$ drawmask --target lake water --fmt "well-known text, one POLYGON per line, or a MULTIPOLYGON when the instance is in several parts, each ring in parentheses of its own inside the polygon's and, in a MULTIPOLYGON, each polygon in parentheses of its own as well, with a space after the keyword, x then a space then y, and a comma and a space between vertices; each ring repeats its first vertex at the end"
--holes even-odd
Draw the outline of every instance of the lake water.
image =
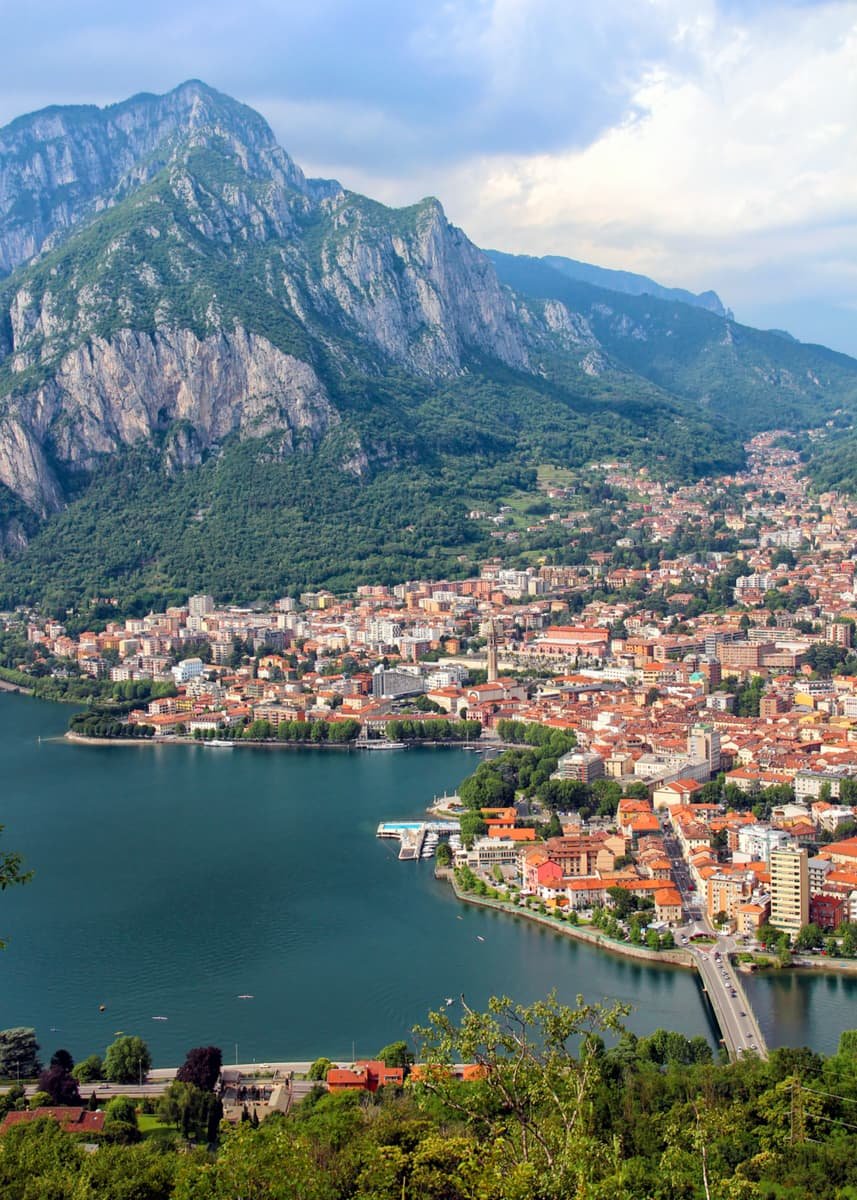
MULTIPOLYGON (((431 862, 398 862, 397 843, 375 839, 376 826, 384 819, 419 817, 434 794, 452 789, 477 765, 477 757, 460 749, 378 753, 135 746, 87 747, 49 739, 65 730, 70 709, 0 692, 0 822, 6 826, 1 847, 20 850, 36 873, 32 884, 0 894, 0 932, 10 943, 0 957, 0 1027, 32 1024, 46 1053, 64 1045, 77 1057, 103 1050, 119 1030, 144 1036, 158 1065, 175 1063, 191 1045, 219 1044, 227 1061, 282 1060, 374 1054, 383 1044, 404 1036, 448 995, 480 1006, 494 993, 529 1002, 556 988, 561 999, 620 1000, 636 1006, 627 1024, 641 1034, 662 1027, 716 1038, 695 974, 622 959, 515 918, 461 904, 433 875, 431 862)), ((832 1050, 853 996, 821 980, 794 978, 786 989, 753 979, 753 999, 766 995, 776 1020, 787 1011, 786 1040, 832 1050)))

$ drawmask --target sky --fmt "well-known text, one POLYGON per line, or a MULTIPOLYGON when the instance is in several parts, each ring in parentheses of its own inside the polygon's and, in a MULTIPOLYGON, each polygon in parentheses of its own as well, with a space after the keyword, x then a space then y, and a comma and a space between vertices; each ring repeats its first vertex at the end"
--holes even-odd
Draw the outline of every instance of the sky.
POLYGON ((716 290, 741 322, 771 327, 857 355, 857 0, 419 0, 204 0, 27 0, 0 0, 4 66, 0 79, 0 124, 51 103, 110 103, 139 91, 165 92, 187 78, 199 78, 260 110, 285 148, 309 175, 332 177, 387 204, 402 205, 433 194, 476 244, 518 253, 559 254, 613 268, 642 272, 667 285, 716 290))

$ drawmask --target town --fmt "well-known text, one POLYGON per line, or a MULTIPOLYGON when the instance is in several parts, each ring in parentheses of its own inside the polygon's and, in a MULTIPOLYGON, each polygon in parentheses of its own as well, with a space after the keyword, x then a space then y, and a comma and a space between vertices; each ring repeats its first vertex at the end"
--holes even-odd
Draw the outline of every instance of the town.
MULTIPOLYGON (((211 594, 195 594, 183 605, 73 633, 68 622, 21 610, 1 616, 5 686, 87 684, 93 704, 71 720, 72 736, 132 737, 164 744, 197 740, 218 749, 263 743, 394 749, 420 742, 463 744, 483 752, 483 775, 519 746, 544 749, 542 766, 512 780, 497 804, 462 795, 465 818, 444 861, 457 868, 459 887, 601 927, 601 936, 661 951, 722 931, 748 962, 762 946, 782 966, 794 952, 817 952, 829 962, 857 954, 857 656, 851 650, 857 610, 857 505, 835 494, 811 495, 797 455, 775 430, 750 441, 745 473, 674 488, 625 463, 599 464, 613 528, 613 551, 587 551, 587 513, 575 507, 568 484, 544 483, 546 508, 537 525, 567 527, 569 566, 554 552, 523 566, 487 561, 473 578, 362 586, 347 597, 318 589, 266 605, 219 606, 211 594)), ((495 521, 500 543, 515 536, 504 513, 473 512, 472 519, 495 521)), ((426 829, 427 838, 404 857, 432 856, 439 832, 426 829)))

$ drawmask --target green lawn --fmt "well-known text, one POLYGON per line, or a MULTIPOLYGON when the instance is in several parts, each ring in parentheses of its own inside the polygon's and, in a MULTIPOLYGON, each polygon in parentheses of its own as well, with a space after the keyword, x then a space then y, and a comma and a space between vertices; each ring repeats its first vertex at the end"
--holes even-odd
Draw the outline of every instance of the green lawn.
POLYGON ((138 1126, 142 1134, 144 1139, 152 1137, 159 1137, 176 1132, 173 1126, 165 1124, 158 1119, 155 1115, 151 1114, 138 1113, 137 1118, 138 1126))

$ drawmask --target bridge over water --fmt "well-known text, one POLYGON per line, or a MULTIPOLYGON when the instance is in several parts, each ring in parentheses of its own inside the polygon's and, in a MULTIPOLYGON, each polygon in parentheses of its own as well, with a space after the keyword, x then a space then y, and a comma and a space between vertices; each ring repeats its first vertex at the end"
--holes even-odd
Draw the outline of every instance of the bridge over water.
POLYGON ((730 961, 727 945, 723 942, 719 944, 691 946, 691 954, 720 1027, 724 1044, 731 1058, 735 1059, 746 1053, 754 1053, 766 1059, 768 1050, 760 1029, 737 972, 730 961))

